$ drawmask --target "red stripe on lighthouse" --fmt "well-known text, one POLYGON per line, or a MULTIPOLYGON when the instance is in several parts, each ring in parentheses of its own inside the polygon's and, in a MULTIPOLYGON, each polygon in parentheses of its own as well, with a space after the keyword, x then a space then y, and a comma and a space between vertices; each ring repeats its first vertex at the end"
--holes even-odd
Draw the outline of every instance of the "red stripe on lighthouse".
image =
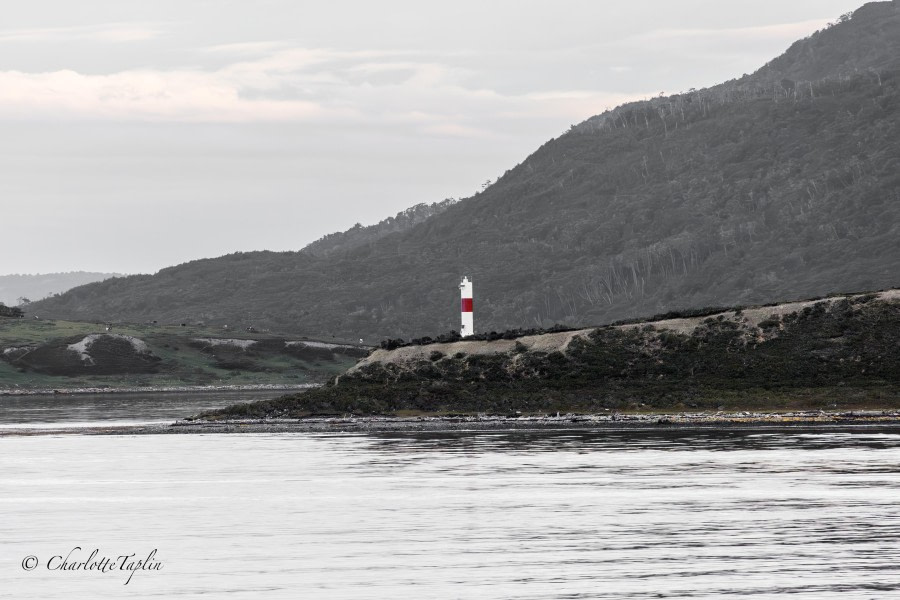
POLYGON ((461 298, 461 312, 473 312, 473 298, 461 298))

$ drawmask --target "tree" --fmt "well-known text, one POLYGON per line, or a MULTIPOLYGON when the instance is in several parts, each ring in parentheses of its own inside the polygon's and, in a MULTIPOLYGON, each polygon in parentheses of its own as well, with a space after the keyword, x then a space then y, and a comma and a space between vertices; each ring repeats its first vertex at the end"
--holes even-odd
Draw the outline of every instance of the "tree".
POLYGON ((17 307, 8 307, 4 304, 0 302, 0 317, 19 318, 24 315, 23 311, 17 307))

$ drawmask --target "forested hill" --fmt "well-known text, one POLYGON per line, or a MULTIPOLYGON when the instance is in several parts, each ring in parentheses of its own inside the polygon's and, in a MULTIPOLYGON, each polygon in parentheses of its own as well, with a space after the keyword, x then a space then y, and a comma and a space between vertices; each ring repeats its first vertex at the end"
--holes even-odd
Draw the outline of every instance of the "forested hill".
POLYGON ((386 235, 404 231, 443 211, 454 203, 456 199, 446 199, 432 204, 421 203, 402 211, 395 216, 384 219, 375 225, 363 226, 358 223, 352 228, 343 232, 329 234, 304 247, 302 251, 317 256, 326 256, 335 252, 345 252, 374 241, 386 235))
POLYGON ((460 201, 411 228, 328 254, 254 252, 194 262, 163 270, 156 275, 114 279, 76 289, 38 305, 42 314, 79 318, 237 323, 252 314, 253 324, 288 331, 368 338, 429 336, 458 327, 458 278, 465 273, 475 280, 476 328, 484 330, 555 324, 590 325, 688 307, 753 304, 897 286, 900 260, 900 6, 895 2, 868 3, 853 15, 799 43, 755 73, 706 89, 625 105, 591 118, 544 145, 483 192, 460 201))
POLYGON ((38 274, 24 274, 0 275, 0 302, 10 306, 18 305, 21 301, 26 302, 40 299, 49 295, 62 293, 75 287, 117 276, 116 273, 77 272, 38 274))
POLYGON ((900 43, 896 35, 899 2, 874 2, 866 4, 856 11, 842 16, 838 21, 839 27, 830 27, 816 35, 796 42, 781 56, 771 61, 752 76, 755 82, 778 81, 785 79, 808 81, 831 77, 848 77, 863 71, 869 71, 874 74, 881 70, 895 67, 900 43), (855 22, 844 27, 851 19, 855 22))

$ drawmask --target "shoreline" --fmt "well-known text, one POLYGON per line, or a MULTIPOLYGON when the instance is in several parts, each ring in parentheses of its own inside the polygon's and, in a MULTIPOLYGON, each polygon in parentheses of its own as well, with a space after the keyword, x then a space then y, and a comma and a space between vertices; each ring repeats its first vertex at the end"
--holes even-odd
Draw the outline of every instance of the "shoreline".
POLYGON ((312 417, 301 419, 290 419, 207 421, 185 420, 170 423, 139 425, 102 425, 43 428, 28 427, 0 429, 0 437, 71 434, 84 435, 156 435, 179 434, 264 433, 394 433, 551 430, 640 430, 653 431, 703 429, 739 430, 779 430, 799 428, 820 429, 880 427, 900 430, 900 410, 854 410, 836 412, 814 411, 798 411, 778 413, 750 412, 719 413, 637 414, 534 416, 515 417, 484 415, 473 416, 359 417, 312 417))
POLYGON ((323 385, 318 383, 309 383, 305 384, 258 384, 236 385, 184 386, 145 386, 102 388, 75 388, 22 389, 4 388, 0 389, 0 397, 49 396, 97 394, 127 394, 150 393, 190 393, 213 392, 260 391, 297 391, 317 388, 323 385))

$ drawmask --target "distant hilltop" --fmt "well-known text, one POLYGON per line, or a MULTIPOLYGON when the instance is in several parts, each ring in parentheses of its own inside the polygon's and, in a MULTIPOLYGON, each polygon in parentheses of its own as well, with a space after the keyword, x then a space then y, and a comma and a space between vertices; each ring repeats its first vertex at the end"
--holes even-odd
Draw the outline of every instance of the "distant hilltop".
POLYGON ((121 274, 77 271, 64 273, 0 275, 0 302, 8 306, 17 306, 22 300, 35 301, 43 299, 54 294, 62 294, 73 288, 83 285, 121 276, 121 274))
POLYGON ((479 332, 521 328, 580 327, 695 307, 749 305, 899 285, 900 241, 900 4, 876 1, 797 43, 756 72, 711 87, 629 103, 590 118, 541 146, 476 195, 445 205, 423 206, 373 226, 326 237, 298 252, 248 252, 190 262, 147 275, 118 278, 82 287, 30 307, 42 317, 85 320, 233 324, 252 314, 254 327, 346 339, 421 338, 459 327, 458 278, 468 274, 476 285, 475 318, 479 332))

